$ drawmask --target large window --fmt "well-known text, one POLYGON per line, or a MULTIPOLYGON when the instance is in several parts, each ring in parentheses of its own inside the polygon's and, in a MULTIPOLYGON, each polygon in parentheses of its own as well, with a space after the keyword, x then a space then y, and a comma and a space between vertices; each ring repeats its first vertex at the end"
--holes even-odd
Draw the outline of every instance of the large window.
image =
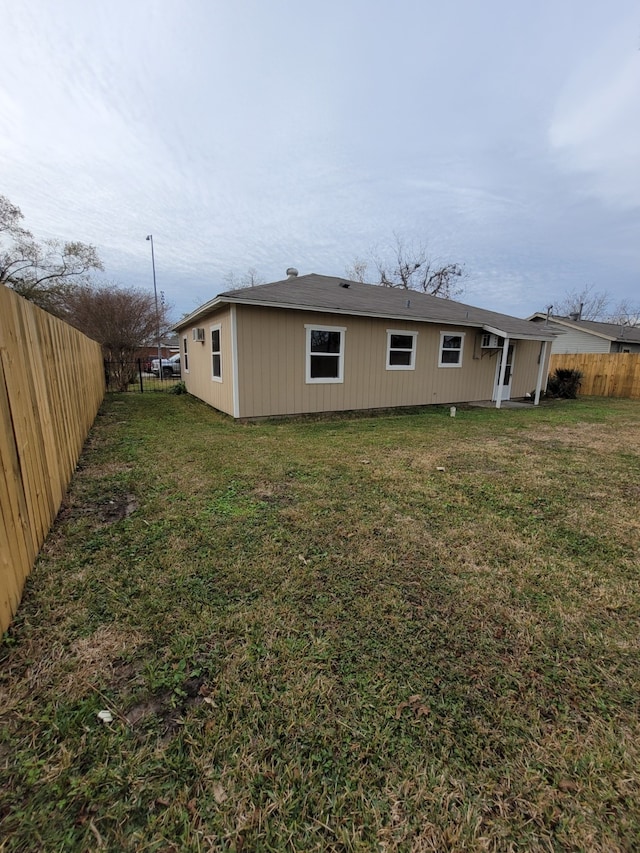
POLYGON ((415 357, 417 332, 412 332, 392 330, 387 329, 387 351, 386 370, 411 370, 415 369, 415 357))
POLYGON ((221 325, 210 327, 211 339, 212 378, 216 381, 222 381, 221 347, 221 325))
POLYGON ((306 383, 343 383, 344 352, 345 327, 337 327, 306 325, 306 383))
POLYGON ((440 337, 439 367, 462 367, 462 362, 464 338, 464 333, 452 334, 441 332, 440 337))

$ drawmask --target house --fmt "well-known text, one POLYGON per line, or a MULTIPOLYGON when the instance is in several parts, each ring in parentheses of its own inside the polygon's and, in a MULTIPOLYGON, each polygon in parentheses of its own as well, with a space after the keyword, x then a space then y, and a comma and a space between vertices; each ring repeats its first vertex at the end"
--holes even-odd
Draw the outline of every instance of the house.
POLYGON ((244 419, 311 413, 493 400, 499 408, 502 401, 534 392, 536 404, 546 378, 552 332, 524 320, 417 292, 353 282, 341 278, 312 274, 299 276, 295 269, 288 269, 286 280, 225 292, 183 318, 176 327, 181 342, 182 376, 190 393, 231 416, 244 419))
POLYGON ((557 335, 551 346, 551 354, 640 352, 640 328, 631 326, 578 319, 577 316, 565 317, 551 315, 548 319, 546 313, 538 312, 527 318, 538 325, 549 329, 557 335))

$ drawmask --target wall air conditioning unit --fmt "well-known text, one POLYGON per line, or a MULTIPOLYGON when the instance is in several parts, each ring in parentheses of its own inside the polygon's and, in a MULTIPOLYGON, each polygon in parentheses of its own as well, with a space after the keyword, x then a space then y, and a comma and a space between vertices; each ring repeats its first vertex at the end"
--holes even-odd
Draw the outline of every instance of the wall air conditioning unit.
POLYGON ((195 341, 205 343, 205 328, 193 328, 193 340, 195 341))
POLYGON ((495 349, 501 347, 503 344, 503 339, 496 335, 488 333, 483 333, 481 341, 481 349, 495 349))

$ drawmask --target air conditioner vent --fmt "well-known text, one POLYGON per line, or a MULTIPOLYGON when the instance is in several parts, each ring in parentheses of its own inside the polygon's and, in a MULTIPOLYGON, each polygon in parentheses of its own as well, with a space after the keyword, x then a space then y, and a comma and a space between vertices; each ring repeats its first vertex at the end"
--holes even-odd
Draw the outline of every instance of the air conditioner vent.
POLYGON ((205 328, 193 328, 193 340, 199 342, 205 342, 205 328))

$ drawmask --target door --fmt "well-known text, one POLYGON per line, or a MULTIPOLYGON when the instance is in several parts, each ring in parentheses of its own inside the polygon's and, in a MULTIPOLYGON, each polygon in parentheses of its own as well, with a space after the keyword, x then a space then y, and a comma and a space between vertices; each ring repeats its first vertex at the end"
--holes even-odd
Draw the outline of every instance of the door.
MULTIPOLYGON (((509 344, 508 349, 507 358, 503 385, 502 386, 500 398, 502 401, 510 399, 511 393, 511 388, 513 372, 514 354, 514 344, 509 344)), ((500 377, 503 351, 500 350, 497 361, 496 372, 494 383, 494 391, 492 399, 497 401, 498 397, 498 385, 500 377)))

